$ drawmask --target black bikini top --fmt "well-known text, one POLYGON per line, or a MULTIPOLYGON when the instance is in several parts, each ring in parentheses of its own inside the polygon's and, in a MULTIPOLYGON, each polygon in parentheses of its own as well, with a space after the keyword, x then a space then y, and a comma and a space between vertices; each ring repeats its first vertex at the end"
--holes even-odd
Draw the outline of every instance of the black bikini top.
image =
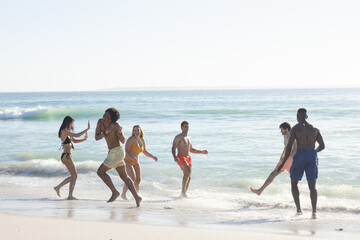
POLYGON ((62 146, 66 144, 71 144, 71 145, 74 150, 74 147, 70 138, 69 139, 68 135, 62 144, 62 146))

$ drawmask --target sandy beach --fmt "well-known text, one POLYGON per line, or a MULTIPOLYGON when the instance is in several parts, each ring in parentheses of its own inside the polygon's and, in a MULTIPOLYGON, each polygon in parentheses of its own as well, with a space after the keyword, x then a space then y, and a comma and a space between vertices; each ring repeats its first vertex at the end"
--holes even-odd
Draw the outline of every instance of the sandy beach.
POLYGON ((259 239, 290 240, 360 240, 360 70, 359 1, 234 1, 29 1, 1 1, 0 73, 0 240, 129 240, 134 239, 169 240, 180 239, 203 240, 259 239), (280 173, 278 166, 284 163, 289 167, 280 173))
MULTIPOLYGON (((343 240, 342 234, 334 235, 329 234, 327 235, 323 234, 319 237, 315 236, 294 236, 287 234, 281 234, 261 233, 261 229, 257 232, 250 232, 242 231, 210 229, 183 227, 157 226, 134 224, 128 224, 116 222, 86 221, 81 221, 57 218, 44 218, 12 215, 0 213, 1 239, 13 239, 11 240, 24 239, 35 240, 50 239, 54 240, 75 239, 105 239, 109 240, 122 239, 170 239, 239 239, 274 239, 278 240, 287 239, 339 239, 340 235, 343 240)), ((355 239, 353 235, 351 239, 355 239)))
MULTIPOLYGON (((42 198, 33 197, 39 194, 38 189, 27 190, 18 185, 12 189, 2 186, 0 197, 0 239, 34 239, 39 240, 46 239, 95 239, 170 239, 195 239, 307 239, 358 239, 360 231, 358 214, 352 214, 337 212, 319 212, 319 219, 311 220, 309 210, 304 211, 304 215, 295 217, 293 209, 270 209, 266 208, 260 209, 252 207, 245 210, 223 210, 195 208, 197 199, 158 200, 154 201, 145 199, 141 207, 136 209, 132 200, 126 201, 118 200, 113 203, 106 203, 105 199, 97 198, 95 194, 89 198, 82 198, 77 201, 69 201, 54 198, 54 193, 50 191, 42 198), (17 191, 24 192, 23 198, 19 198, 17 191), (265 217, 270 215, 274 216, 270 219, 265 217), (3 196, 4 191, 7 195, 3 196)), ((83 195, 79 193, 79 198, 83 195)))

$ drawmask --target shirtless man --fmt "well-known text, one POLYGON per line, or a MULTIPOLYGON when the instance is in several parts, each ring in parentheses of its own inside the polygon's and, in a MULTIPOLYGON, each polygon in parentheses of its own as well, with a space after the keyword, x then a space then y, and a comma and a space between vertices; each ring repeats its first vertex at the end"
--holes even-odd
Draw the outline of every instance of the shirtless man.
POLYGON ((291 185, 292 193, 297 210, 297 214, 301 215, 302 213, 300 205, 298 183, 302 178, 304 171, 305 171, 309 189, 310 190, 310 194, 312 209, 312 218, 315 219, 316 217, 317 192, 316 187, 316 180, 318 176, 318 164, 317 153, 323 150, 325 146, 322 136, 319 130, 311 125, 305 120, 308 118, 306 109, 300 108, 297 112, 297 119, 298 123, 290 130, 290 136, 283 162, 279 166, 277 170, 280 172, 290 155, 291 151, 291 147, 296 139, 297 145, 297 151, 293 158, 293 163, 290 169, 291 185), (315 149, 315 143, 318 142, 319 146, 315 149))
POLYGON ((181 124, 182 133, 178 134, 174 139, 172 149, 172 154, 174 158, 175 162, 177 162, 183 172, 182 190, 181 195, 184 197, 188 197, 186 193, 190 184, 191 176, 192 161, 189 153, 209 154, 207 150, 197 150, 192 147, 191 140, 190 136, 188 136, 189 127, 189 123, 187 121, 183 121, 181 124), (176 156, 176 149, 178 150, 178 154, 176 156))
MULTIPOLYGON (((284 149, 282 154, 280 160, 275 168, 268 177, 261 188, 257 189, 252 189, 254 188, 250 187, 250 190, 254 193, 260 196, 263 190, 269 185, 270 185, 277 175, 278 176, 282 171, 283 173, 286 169, 290 174, 290 169, 293 160, 291 156, 289 159, 283 167, 279 173, 277 170, 278 166, 282 163, 286 148, 289 141, 291 127, 289 123, 285 122, 279 126, 281 132, 284 137, 284 149)), ((292 157, 295 153, 297 148, 296 143, 296 141, 294 141, 291 151, 290 157, 291 155, 292 157)))
POLYGON ((120 146, 120 142, 124 144, 125 140, 125 137, 122 132, 122 127, 116 122, 120 117, 119 112, 114 108, 109 108, 104 112, 103 118, 99 119, 97 124, 95 136, 95 140, 97 141, 105 137, 109 151, 106 159, 100 166, 97 172, 98 175, 110 189, 112 191, 112 195, 108 202, 113 202, 120 195, 109 176, 106 172, 112 168, 115 168, 121 178, 127 186, 130 191, 133 195, 135 199, 137 207, 139 207, 142 199, 137 193, 134 187, 133 181, 129 178, 126 172, 125 167, 124 159, 125 153, 124 148, 120 146))

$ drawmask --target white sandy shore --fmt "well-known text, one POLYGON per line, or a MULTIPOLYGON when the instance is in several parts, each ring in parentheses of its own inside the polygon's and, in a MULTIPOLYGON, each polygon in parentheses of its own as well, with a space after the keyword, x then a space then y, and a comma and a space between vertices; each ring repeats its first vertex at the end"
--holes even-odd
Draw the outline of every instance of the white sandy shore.
POLYGON ((50 240, 82 239, 93 240, 104 239, 108 240, 123 239, 155 239, 159 240, 178 239, 245 239, 249 240, 254 239, 284 240, 299 239, 334 239, 331 235, 318 237, 312 236, 293 236, 286 234, 277 234, 261 233, 227 230, 209 229, 182 227, 154 226, 137 224, 128 224, 116 222, 96 221, 82 221, 58 218, 45 218, 21 216, 0 213, 0 223, 1 229, 0 233, 1 239, 8 240, 26 239, 30 240, 34 239, 39 240, 50 240))
POLYGON ((43 218, 29 217, 0 214, 0 222, 2 239, 34 239, 38 240, 45 239, 59 240, 70 239, 156 239, 207 239, 295 239, 304 239, 300 237, 283 236, 257 233, 251 233, 235 231, 215 230, 211 230, 190 228, 172 227, 152 226, 146 225, 128 224, 109 222, 92 222, 63 219, 43 218))
POLYGON ((320 211, 318 220, 310 220, 311 211, 304 210, 304 216, 294 216, 293 209, 283 209, 279 208, 271 209, 267 207, 242 209, 242 203, 230 209, 215 209, 210 205, 197 204, 202 198, 180 199, 163 199, 159 197, 144 201, 140 208, 134 208, 134 200, 125 201, 121 200, 108 204, 104 198, 109 193, 105 191, 100 193, 84 189, 80 191, 78 197, 82 200, 74 201, 66 201, 53 196, 56 194, 52 191, 45 191, 34 188, 29 189, 21 187, 21 185, 11 186, 0 184, 0 240, 27 239, 45 240, 68 239, 164 239, 260 239, 335 239, 347 240, 360 239, 360 214, 354 214, 331 211, 320 211))

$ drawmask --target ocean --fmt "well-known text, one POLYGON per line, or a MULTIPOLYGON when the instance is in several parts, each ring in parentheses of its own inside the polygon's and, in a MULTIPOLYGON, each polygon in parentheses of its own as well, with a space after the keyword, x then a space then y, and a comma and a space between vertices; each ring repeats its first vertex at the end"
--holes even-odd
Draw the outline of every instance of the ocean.
MULTIPOLYGON (((326 148, 319 155, 318 210, 320 229, 329 219, 334 228, 345 224, 349 231, 360 231, 360 167, 358 159, 360 155, 359 141, 360 131, 360 89, 295 89, 263 90, 205 90, 149 91, 27 93, 0 93, 0 144, 1 148, 0 169, 0 212, 41 216, 57 216, 88 220, 113 220, 156 224, 189 225, 193 224, 227 227, 255 227, 265 224, 308 222, 311 212, 310 198, 305 176, 299 184, 301 203, 304 215, 295 218, 295 206, 291 195, 289 174, 285 172, 279 175, 260 197, 250 192, 249 187, 259 188, 278 163, 284 146, 279 126, 282 122, 289 122, 292 126, 296 124, 296 110, 301 107, 308 108, 309 122, 321 130, 326 148), (105 140, 95 141, 94 136, 97 121, 108 107, 117 107, 121 116, 119 121, 126 137, 130 136, 133 125, 140 124, 144 131, 148 151, 159 158, 158 163, 142 154, 139 158, 142 170, 142 179, 140 190, 144 200, 141 209, 133 209, 135 202, 118 199, 115 203, 107 204, 106 200, 111 196, 110 191, 96 174, 97 169, 108 154, 105 140), (60 141, 57 134, 63 119, 67 114, 75 118, 75 133, 86 129, 88 119, 91 123, 88 141, 74 145, 73 158, 79 174, 74 194, 80 201, 64 201, 68 190, 66 185, 61 191, 63 198, 58 198, 53 188, 69 174, 60 160, 60 141), (171 147, 174 136, 181 132, 180 123, 184 120, 189 121, 193 148, 208 149, 209 155, 193 154, 193 175, 188 193, 189 199, 180 199, 182 172, 171 156, 171 147)), ((109 173, 118 189, 123 185, 115 171, 111 169, 109 173)))

